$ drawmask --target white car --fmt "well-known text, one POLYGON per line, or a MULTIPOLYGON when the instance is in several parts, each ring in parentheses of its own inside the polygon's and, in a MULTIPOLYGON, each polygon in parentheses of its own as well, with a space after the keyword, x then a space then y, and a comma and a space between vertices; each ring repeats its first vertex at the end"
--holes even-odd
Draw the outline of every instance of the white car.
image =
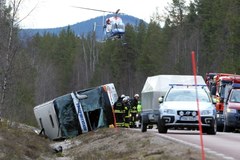
POLYGON ((201 124, 203 133, 215 135, 216 133, 216 110, 212 100, 209 94, 209 92, 205 86, 185 85, 170 85, 172 86, 169 90, 164 97, 159 98, 160 107, 159 109, 160 113, 158 121, 158 133, 167 133, 168 128, 181 129, 199 129, 198 115, 200 111, 201 124))

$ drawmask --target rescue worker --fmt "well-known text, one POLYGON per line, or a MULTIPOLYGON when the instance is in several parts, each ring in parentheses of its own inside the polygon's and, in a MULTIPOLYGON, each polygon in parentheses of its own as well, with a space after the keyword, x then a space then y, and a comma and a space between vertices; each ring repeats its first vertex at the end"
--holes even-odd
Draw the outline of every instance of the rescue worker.
POLYGON ((137 113, 140 114, 142 110, 142 107, 140 99, 138 102, 137 109, 137 113))
POLYGON ((130 115, 130 127, 134 127, 135 129, 136 125, 135 123, 137 120, 137 113, 138 113, 137 109, 139 98, 139 94, 135 94, 133 99, 131 100, 130 113, 131 117, 130 115))
POLYGON ((135 94, 132 100, 132 105, 137 107, 139 99, 139 94, 135 94))
POLYGON ((104 28, 106 28, 106 32, 108 33, 111 32, 112 28, 112 24, 110 23, 112 23, 110 18, 107 18, 106 21, 106 25, 105 23, 104 28))
POLYGON ((137 109, 137 119, 136 117, 137 122, 136 123, 137 127, 141 127, 141 122, 140 124, 141 119, 141 115, 142 107, 140 99, 138 102, 137 109))
POLYGON ((129 97, 125 97, 124 99, 123 97, 123 103, 125 112, 124 119, 124 126, 127 128, 131 127, 129 126, 130 116, 129 109, 130 111, 130 106, 129 97))
POLYGON ((220 101, 220 99, 216 97, 219 97, 219 95, 217 91, 217 76, 214 76, 213 79, 212 83, 211 81, 211 86, 210 91, 212 98, 214 102, 215 103, 219 103, 220 101))
POLYGON ((114 111, 116 119, 116 126, 119 127, 124 127, 125 125, 124 126, 125 111, 123 103, 123 99, 125 96, 126 95, 122 95, 118 97, 118 99, 114 104, 114 111))

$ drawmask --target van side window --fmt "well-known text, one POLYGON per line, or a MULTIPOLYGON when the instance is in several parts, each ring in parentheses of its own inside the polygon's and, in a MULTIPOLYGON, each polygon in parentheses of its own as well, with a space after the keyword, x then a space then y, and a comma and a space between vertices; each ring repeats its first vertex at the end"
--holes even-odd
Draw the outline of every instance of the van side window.
POLYGON ((54 128, 54 123, 51 115, 49 115, 50 120, 53 128, 54 128))

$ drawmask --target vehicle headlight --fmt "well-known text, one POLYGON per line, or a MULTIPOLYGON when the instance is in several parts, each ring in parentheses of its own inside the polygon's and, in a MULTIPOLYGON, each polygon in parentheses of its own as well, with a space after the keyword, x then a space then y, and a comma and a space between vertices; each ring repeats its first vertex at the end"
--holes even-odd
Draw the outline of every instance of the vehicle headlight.
POLYGON ((194 111, 193 113, 192 111, 192 116, 196 116, 197 114, 198 113, 194 111))
POLYGON ((183 116, 184 114, 183 110, 182 112, 181 110, 179 113, 180 116, 183 116))
POLYGON ((165 109, 164 108, 163 113, 168 114, 175 114, 175 110, 171 109, 165 109))
POLYGON ((201 115, 213 115, 213 111, 211 110, 202 110, 201 113, 201 115))
POLYGON ((227 112, 230 113, 237 113, 237 111, 238 110, 234 109, 227 108, 227 112))

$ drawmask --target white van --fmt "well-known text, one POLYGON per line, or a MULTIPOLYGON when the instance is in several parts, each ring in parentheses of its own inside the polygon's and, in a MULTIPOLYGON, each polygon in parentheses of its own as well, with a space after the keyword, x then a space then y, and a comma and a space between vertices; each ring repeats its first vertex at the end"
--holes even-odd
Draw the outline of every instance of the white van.
MULTIPOLYGON (((141 95, 141 99, 142 111, 140 115, 141 129, 142 132, 146 132, 148 127, 150 129, 154 126, 152 125, 157 125, 158 120, 159 116, 159 103, 158 98, 161 97, 165 96, 165 95, 170 88, 171 86, 168 84, 194 84, 194 76, 192 75, 155 75, 157 76, 152 76, 147 78, 142 90, 141 95)), ((202 85, 206 85, 206 84, 202 76, 198 75, 196 76, 197 84, 202 85)), ((205 89, 209 92, 207 88, 205 89)))
POLYGON ((114 113, 112 112, 112 108, 118 97, 114 84, 110 83, 96 87, 82 90, 75 92, 70 93, 56 98, 52 100, 34 107, 34 113, 39 126, 41 130, 41 133, 54 140, 57 139, 63 139, 73 137, 83 133, 85 133, 100 127, 107 127, 112 124, 114 124, 114 113))

